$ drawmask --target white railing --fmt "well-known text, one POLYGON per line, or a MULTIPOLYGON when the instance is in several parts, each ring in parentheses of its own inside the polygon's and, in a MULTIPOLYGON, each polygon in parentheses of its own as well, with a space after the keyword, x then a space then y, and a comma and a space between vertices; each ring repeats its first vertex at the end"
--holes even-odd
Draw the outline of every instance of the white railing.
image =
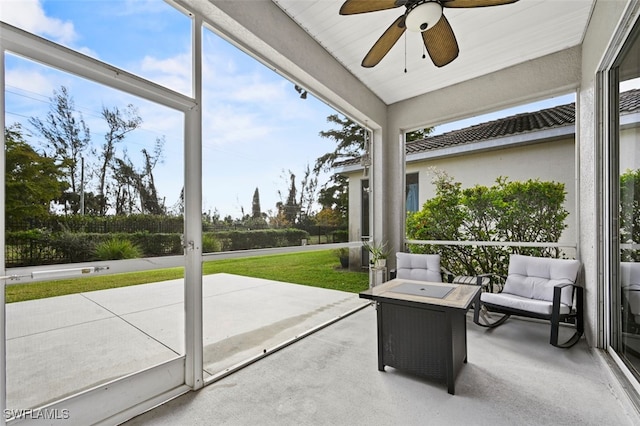
POLYGON ((542 242, 519 242, 485 241, 470 241, 426 240, 417 240, 407 239, 404 244, 431 245, 442 245, 465 246, 495 246, 518 247, 529 247, 552 248, 570 248, 577 249, 577 243, 564 243, 542 242))

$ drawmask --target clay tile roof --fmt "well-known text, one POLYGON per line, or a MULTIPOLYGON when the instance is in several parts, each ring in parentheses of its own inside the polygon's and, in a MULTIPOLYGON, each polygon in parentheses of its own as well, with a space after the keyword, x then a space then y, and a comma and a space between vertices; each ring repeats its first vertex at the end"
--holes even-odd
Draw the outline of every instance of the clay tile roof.
MULTIPOLYGON (((533 112, 523 113, 483 123, 414 141, 406 143, 406 155, 424 152, 435 149, 461 145, 493 139, 569 125, 575 123, 575 104, 571 103, 533 112)), ((640 111, 640 88, 620 93, 620 111, 625 114, 640 111)), ((359 164, 360 158, 354 158, 336 163, 335 167, 340 167, 359 164)))
POLYGON ((440 148, 453 146, 503 137, 528 132, 536 131, 575 123, 575 104, 572 103, 529 113, 524 113, 479 124, 469 127, 426 138, 426 139, 406 143, 406 153, 410 154, 440 148))
POLYGON ((620 94, 620 111, 623 113, 629 113, 637 111, 640 111, 640 89, 635 89, 633 90, 627 91, 620 94))

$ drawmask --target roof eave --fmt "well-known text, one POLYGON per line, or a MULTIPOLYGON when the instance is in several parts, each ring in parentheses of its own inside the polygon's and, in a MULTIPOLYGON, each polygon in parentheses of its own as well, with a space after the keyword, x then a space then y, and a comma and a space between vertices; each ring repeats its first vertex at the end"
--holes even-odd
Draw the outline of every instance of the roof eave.
POLYGON ((406 163, 467 154, 473 152, 477 152, 501 149, 516 146, 547 142, 575 135, 575 127, 574 122, 570 124, 542 130, 538 130, 486 140, 431 150, 407 155, 406 163))

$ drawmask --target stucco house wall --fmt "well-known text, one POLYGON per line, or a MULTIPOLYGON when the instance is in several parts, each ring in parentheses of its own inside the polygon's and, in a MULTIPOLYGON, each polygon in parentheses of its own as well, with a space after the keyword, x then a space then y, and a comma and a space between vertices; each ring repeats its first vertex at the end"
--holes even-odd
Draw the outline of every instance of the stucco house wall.
POLYGON ((500 176, 506 177, 511 181, 525 181, 529 179, 538 179, 542 181, 552 181, 564 183, 566 192, 565 207, 569 213, 567 220, 568 228, 562 233, 561 242, 575 243, 576 226, 575 217, 575 158, 574 154, 575 146, 573 138, 504 149, 497 151, 487 151, 412 163, 407 163, 406 173, 419 173, 419 206, 435 195, 435 187, 432 182, 433 176, 432 167, 445 172, 457 182, 461 183, 463 188, 468 188, 477 185, 492 186, 500 176))
MULTIPOLYGON (((556 135, 561 134, 565 136, 548 137, 548 129, 530 133, 524 142, 516 142, 522 135, 505 138, 504 144, 499 140, 488 141, 480 140, 462 147, 447 147, 406 155, 406 175, 418 173, 419 207, 435 195, 434 170, 444 171, 465 189, 477 185, 492 186, 498 177, 506 177, 511 181, 525 181, 529 179, 559 182, 565 185, 566 197, 564 207, 570 213, 565 222, 567 226, 558 242, 570 246, 576 246, 579 238, 578 177, 576 154, 575 125, 568 125, 563 130, 553 129, 556 135), (541 139, 536 139, 536 132, 540 135, 541 139), (487 149, 488 144, 494 149, 487 149)), ((349 241, 357 241, 370 234, 366 230, 362 230, 362 190, 363 180, 372 177, 355 161, 338 170, 349 178, 349 241)), ((624 124, 620 139, 621 155, 621 170, 640 168, 640 158, 636 157, 635 141, 640 130, 640 113, 635 112, 624 116, 624 124)), ((360 250, 351 250, 351 266, 361 265, 360 250)), ((568 257, 577 257, 577 252, 574 248, 562 248, 568 257)), ((640 97, 640 91, 633 96, 640 97)))
MULTIPOLYGON (((529 179, 537 179, 564 183, 567 194, 564 207, 570 212, 567 221, 567 227, 562 236, 560 242, 574 244, 576 239, 575 156, 575 146, 573 137, 560 140, 531 144, 498 150, 474 152, 463 155, 456 155, 419 161, 413 161, 407 157, 406 174, 418 173, 419 206, 435 195, 435 187, 432 182, 434 176, 433 169, 444 171, 465 188, 479 185, 492 186, 497 178, 503 176, 507 177, 512 181, 523 181, 529 179)), ((362 168, 343 172, 349 179, 349 241, 357 241, 368 232, 361 230, 362 216, 362 199, 361 194, 362 182, 365 178, 362 168)), ((359 264, 360 260, 358 252, 352 251, 352 265, 359 264)))
POLYGON ((633 117, 639 120, 635 122, 633 126, 629 126, 623 129, 620 134, 620 172, 623 173, 627 170, 634 170, 640 168, 640 156, 635 142, 640 140, 640 115, 640 113, 633 117))

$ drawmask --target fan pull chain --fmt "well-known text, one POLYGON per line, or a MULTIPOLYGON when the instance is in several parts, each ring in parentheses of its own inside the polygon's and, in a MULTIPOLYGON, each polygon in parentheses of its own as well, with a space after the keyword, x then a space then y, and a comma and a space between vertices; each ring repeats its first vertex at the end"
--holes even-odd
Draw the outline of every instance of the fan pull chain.
POLYGON ((422 51, 423 49, 422 59, 425 59, 426 57, 425 51, 425 47, 423 43, 422 46, 422 51))
POLYGON ((404 38, 404 65, 405 65, 404 69, 404 73, 407 73, 407 44, 406 40, 407 40, 406 36, 406 32, 405 31, 404 38))

